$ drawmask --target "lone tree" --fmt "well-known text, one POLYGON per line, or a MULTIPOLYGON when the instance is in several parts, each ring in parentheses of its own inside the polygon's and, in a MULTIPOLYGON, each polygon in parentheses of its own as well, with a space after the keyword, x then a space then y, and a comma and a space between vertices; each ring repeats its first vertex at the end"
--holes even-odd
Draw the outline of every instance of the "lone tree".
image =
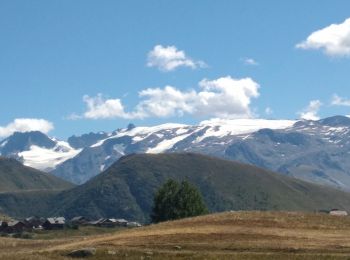
POLYGON ((155 196, 154 201, 154 206, 153 211, 151 216, 152 222, 156 223, 169 220, 172 220, 201 215, 208 213, 206 206, 203 201, 202 197, 198 189, 187 181, 183 181, 179 183, 171 179, 170 179, 158 190, 155 196))

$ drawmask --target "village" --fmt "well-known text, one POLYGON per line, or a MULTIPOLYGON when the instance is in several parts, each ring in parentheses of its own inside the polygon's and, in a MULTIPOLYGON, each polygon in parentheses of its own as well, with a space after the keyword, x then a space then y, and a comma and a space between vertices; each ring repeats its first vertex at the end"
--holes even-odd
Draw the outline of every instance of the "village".
POLYGON ((63 217, 55 217, 45 218, 34 216, 22 220, 0 221, 0 234, 13 234, 27 232, 31 232, 39 230, 60 230, 69 228, 72 229, 77 229, 81 226, 92 226, 106 228, 113 228, 118 227, 133 228, 142 226, 140 223, 132 221, 128 221, 124 219, 108 218, 101 218, 97 220, 91 220, 83 216, 79 216, 75 217, 68 221, 63 217))
MULTIPOLYGON (((69 220, 64 217, 54 217, 46 218, 34 216, 22 220, 0 221, 0 234, 16 234, 26 232, 30 232, 44 230, 52 230, 75 229, 79 229, 80 226, 88 226, 104 228, 115 228, 119 227, 124 228, 134 228, 143 226, 139 222, 129 221, 125 219, 111 218, 101 218, 97 220, 92 220, 86 217, 82 216, 76 216, 69 220)), ((336 216, 348 216, 348 212, 343 210, 335 209, 330 210, 318 210, 317 213, 323 213, 336 216)), ((234 210, 229 212, 235 212, 234 210)))

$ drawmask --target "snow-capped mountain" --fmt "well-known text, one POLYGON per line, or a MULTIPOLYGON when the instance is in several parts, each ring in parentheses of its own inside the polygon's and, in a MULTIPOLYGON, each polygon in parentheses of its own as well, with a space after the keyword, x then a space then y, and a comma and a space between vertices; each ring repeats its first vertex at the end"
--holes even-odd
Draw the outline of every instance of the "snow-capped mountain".
POLYGON ((292 126, 296 122, 289 120, 274 120, 252 119, 226 120, 215 119, 203 122, 195 126, 179 124, 166 124, 150 127, 134 127, 130 126, 125 129, 121 129, 98 141, 94 144, 86 147, 75 157, 57 166, 53 173, 58 176, 78 184, 83 183, 104 170, 121 157, 133 153, 151 153, 174 152, 191 151, 224 157, 226 148, 236 140, 241 140, 247 137, 251 133, 263 128, 276 129, 284 129, 292 126))
POLYGON ((238 160, 262 167, 315 183, 330 185, 343 189, 350 190, 350 118, 341 116, 336 116, 316 121, 299 121, 292 127, 281 130, 277 130, 263 129, 253 133, 243 140, 237 141, 228 146, 225 152, 225 157, 231 159, 238 160))
POLYGON ((51 171, 58 165, 71 158, 77 155, 82 150, 73 148, 66 142, 57 140, 37 131, 22 133, 17 132, 0 142, 0 155, 15 158, 20 161, 25 165, 44 171, 51 171))
POLYGON ((193 152, 206 154, 228 159, 241 161, 315 183, 330 185, 340 188, 350 190, 350 118, 342 116, 336 116, 316 121, 308 121, 247 119, 233 120, 215 119, 202 122, 198 125, 166 124, 149 127, 137 127, 130 125, 124 129, 119 129, 111 133, 100 132, 70 137, 67 142, 61 141, 48 137, 40 132, 18 133, 0 142, 0 154, 5 156, 14 157, 22 161, 26 165, 43 170, 50 171, 57 176, 78 184, 83 183, 106 169, 122 156, 135 153, 193 152))

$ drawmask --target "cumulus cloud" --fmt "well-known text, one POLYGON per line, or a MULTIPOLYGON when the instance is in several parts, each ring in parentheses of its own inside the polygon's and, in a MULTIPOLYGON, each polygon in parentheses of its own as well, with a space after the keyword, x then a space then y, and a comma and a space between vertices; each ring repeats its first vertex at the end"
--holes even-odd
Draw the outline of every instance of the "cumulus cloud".
POLYGON ((259 95, 259 84, 250 78, 236 79, 229 77, 224 77, 214 80, 209 80, 205 79, 200 82, 200 85, 202 89, 198 94, 198 99, 199 103, 196 105, 198 114, 222 117, 252 117, 250 106, 252 98, 257 98, 259 95))
POLYGON ((144 90, 139 93, 139 97, 142 99, 138 105, 137 104, 136 111, 132 114, 141 118, 152 117, 160 117, 181 116, 185 114, 185 113, 192 114, 194 113, 194 103, 197 98, 197 94, 194 90, 186 91, 182 91, 172 86, 166 86, 163 88, 149 88, 144 90))
POLYGON ((5 126, 0 126, 0 136, 1 138, 5 138, 11 135, 15 132, 23 132, 36 131, 40 131, 46 134, 52 130, 54 129, 53 123, 43 119, 27 118, 19 118, 17 119, 5 126))
POLYGON ((331 101, 331 105, 338 106, 350 106, 350 99, 345 98, 341 97, 336 94, 334 94, 331 101))
POLYGON ((254 116, 250 107, 252 99, 259 97, 259 84, 250 78, 236 79, 229 76, 212 80, 204 79, 199 82, 199 90, 193 90, 183 91, 172 86, 166 86, 163 88, 149 88, 139 92, 140 101, 131 112, 126 112, 120 99, 105 99, 100 95, 93 97, 85 96, 84 101, 87 106, 87 111, 80 117, 91 119, 117 118, 136 119, 142 119, 150 117, 165 117, 182 116, 186 114, 205 117, 212 116, 230 118, 245 118, 254 116))
POLYGON ((103 94, 99 94, 95 97, 91 97, 87 95, 84 96, 83 99, 87 107, 87 111, 82 115, 86 118, 93 119, 102 119, 118 117, 127 117, 127 113, 125 113, 124 108, 120 99, 104 99, 102 95, 103 94))
POLYGON ((310 120, 319 120, 320 118, 318 114, 319 111, 322 105, 323 105, 321 101, 319 100, 311 100, 309 104, 303 111, 299 113, 301 119, 310 120))
POLYGON ((258 66, 259 64, 257 61, 252 58, 243 58, 242 61, 245 65, 258 66))
POLYGON ((180 67, 188 67, 192 69, 203 68, 207 66, 203 61, 199 61, 194 60, 187 56, 183 50, 178 50, 176 46, 167 46, 157 45, 148 53, 147 66, 150 67, 155 67, 162 71, 169 72, 167 71, 172 71, 180 67))
POLYGON ((306 40, 296 45, 297 48, 304 49, 320 49, 324 51, 327 55, 332 56, 350 56, 350 17, 343 22, 344 23, 338 24, 333 24, 314 32, 310 34, 306 40))

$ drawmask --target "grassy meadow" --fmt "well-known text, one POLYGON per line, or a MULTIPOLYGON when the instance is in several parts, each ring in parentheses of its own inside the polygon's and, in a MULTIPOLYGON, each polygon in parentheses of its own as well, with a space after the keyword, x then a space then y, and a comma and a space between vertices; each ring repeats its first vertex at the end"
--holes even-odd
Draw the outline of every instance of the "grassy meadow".
POLYGON ((92 247, 97 249, 96 255, 88 259, 243 259, 350 259, 350 217, 340 217, 321 214, 286 212, 228 212, 147 226, 142 228, 102 231, 107 233, 98 233, 102 230, 86 231, 80 230, 75 233, 55 235, 53 234, 49 237, 38 237, 29 240, 6 238, 0 238, 0 259, 31 259, 35 260, 48 259, 70 259, 65 255, 72 250, 92 247))

